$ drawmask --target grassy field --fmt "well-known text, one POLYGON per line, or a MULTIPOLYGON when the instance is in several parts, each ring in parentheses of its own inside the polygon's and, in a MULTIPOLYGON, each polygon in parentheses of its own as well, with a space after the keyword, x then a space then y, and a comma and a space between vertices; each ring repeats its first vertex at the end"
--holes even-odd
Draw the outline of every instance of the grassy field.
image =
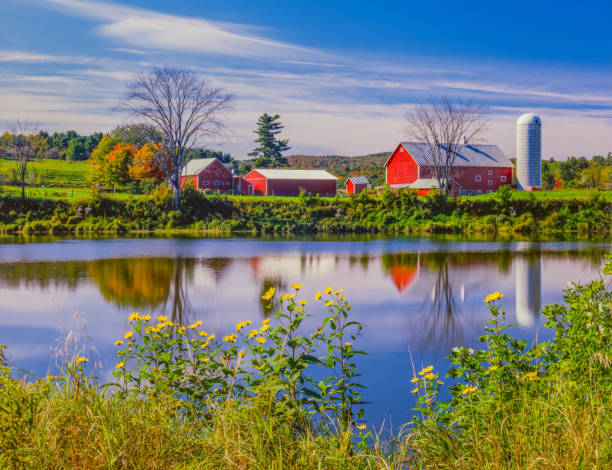
MULTIPOLYGON (((82 187, 89 184, 89 176, 91 168, 90 163, 86 161, 74 162, 51 159, 35 159, 28 164, 28 171, 33 171, 39 176, 41 183, 47 186, 62 187, 82 187)), ((0 174, 7 173, 9 169, 15 168, 15 161, 0 158, 0 174)))
MULTIPOLYGON (((555 200, 560 199, 564 200, 575 199, 588 199, 595 196, 596 194, 600 194, 603 199, 607 201, 612 201, 612 191, 602 191, 583 189, 566 189, 564 190, 540 191, 533 192, 517 191, 513 191, 512 197, 518 199, 525 199, 530 198, 532 194, 538 200, 555 200)), ((480 200, 488 200, 496 197, 496 193, 490 193, 476 196, 469 196, 472 198, 480 200)))

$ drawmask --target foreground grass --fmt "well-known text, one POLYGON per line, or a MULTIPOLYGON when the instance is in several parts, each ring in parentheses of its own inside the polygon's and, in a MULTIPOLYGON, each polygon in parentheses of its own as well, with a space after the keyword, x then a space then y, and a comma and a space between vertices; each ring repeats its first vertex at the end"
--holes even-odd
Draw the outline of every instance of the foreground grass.
MULTIPOLYGON (((69 161, 52 159, 34 159, 28 163, 28 172, 34 172, 40 179, 42 185, 59 187, 63 186, 67 188, 81 188, 89 182, 91 171, 91 164, 87 161, 77 161, 73 162, 69 161)), ((6 173, 11 169, 16 167, 16 162, 13 160, 0 158, 0 174, 6 173)))

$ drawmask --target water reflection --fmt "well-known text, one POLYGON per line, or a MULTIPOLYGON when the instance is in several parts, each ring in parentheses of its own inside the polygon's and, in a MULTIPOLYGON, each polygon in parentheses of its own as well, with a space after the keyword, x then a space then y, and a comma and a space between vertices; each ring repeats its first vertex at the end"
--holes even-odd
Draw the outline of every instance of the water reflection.
MULTIPOLYGON (((271 286, 285 293, 293 282, 305 283, 300 298, 311 299, 316 291, 330 284, 344 289, 354 307, 350 314, 367 326, 361 344, 370 354, 360 364, 369 399, 382 407, 373 413, 382 418, 393 407, 402 409, 403 415, 394 411, 397 423, 409 418, 413 404, 406 401, 412 362, 444 368, 443 359, 454 345, 476 347, 489 313, 482 299, 491 291, 503 292, 509 322, 520 324, 518 336, 531 342, 537 334, 545 340, 542 315, 538 314, 544 304, 561 301, 561 290, 568 280, 586 281, 596 278, 604 255, 609 249, 609 245, 439 242, 428 240, 402 240, 363 242, 262 242, 246 240, 167 240, 74 241, 67 244, 0 245, 0 344, 6 343, 16 366, 42 374, 48 370, 50 345, 67 330, 74 328, 73 315, 77 311, 87 319, 87 329, 108 369, 116 358, 112 342, 126 331, 130 312, 166 314, 176 323, 189 323, 199 319, 219 335, 232 331, 236 322, 248 319, 258 321, 273 314, 278 307, 260 299, 271 286)), ((319 322, 326 308, 314 301, 307 304, 313 325, 319 322)))
POLYGON ((515 273, 516 281, 515 294, 516 298, 515 307, 517 322, 522 326, 528 327, 533 325, 536 321, 542 307, 542 257, 540 253, 535 252, 530 252, 523 256, 519 256, 515 261, 515 273))

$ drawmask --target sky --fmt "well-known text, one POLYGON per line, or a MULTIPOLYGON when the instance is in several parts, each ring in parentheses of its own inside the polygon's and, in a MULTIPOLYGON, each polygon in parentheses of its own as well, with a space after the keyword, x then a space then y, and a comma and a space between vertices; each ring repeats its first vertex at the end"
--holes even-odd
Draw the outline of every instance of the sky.
POLYGON ((263 113, 279 114, 292 148, 287 154, 355 155, 392 150, 407 135, 405 113, 434 95, 473 101, 487 107, 487 129, 481 140, 499 145, 510 157, 515 155, 515 121, 523 112, 536 112, 543 121, 543 157, 564 158, 571 155, 605 155, 612 150, 612 4, 609 0, 509 2, 439 0, 434 2, 381 0, 368 2, 316 0, 305 1, 163 0, 0 0, 0 126, 14 119, 27 119, 50 131, 75 130, 82 134, 109 130, 131 118, 115 110, 131 77, 160 65, 191 69, 235 96, 232 108, 224 117, 225 127, 223 134, 200 145, 230 153, 240 159, 255 147, 253 130, 258 116, 263 113))

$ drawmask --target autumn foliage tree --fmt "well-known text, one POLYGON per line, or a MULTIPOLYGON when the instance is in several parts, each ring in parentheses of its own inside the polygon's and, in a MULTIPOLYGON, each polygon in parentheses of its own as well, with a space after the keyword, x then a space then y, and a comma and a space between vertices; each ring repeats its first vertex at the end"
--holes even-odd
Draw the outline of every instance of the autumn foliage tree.
POLYGON ((132 165, 136 149, 133 144, 124 144, 119 142, 117 138, 105 136, 100 142, 97 148, 92 152, 93 176, 93 182, 109 186, 124 185, 130 182, 130 169, 132 165))
POLYGON ((162 181, 167 177, 166 173, 159 163, 159 160, 155 154, 160 151, 158 144, 154 143, 146 143, 134 153, 132 164, 129 169, 129 176, 135 180, 154 179, 158 182, 162 181))

